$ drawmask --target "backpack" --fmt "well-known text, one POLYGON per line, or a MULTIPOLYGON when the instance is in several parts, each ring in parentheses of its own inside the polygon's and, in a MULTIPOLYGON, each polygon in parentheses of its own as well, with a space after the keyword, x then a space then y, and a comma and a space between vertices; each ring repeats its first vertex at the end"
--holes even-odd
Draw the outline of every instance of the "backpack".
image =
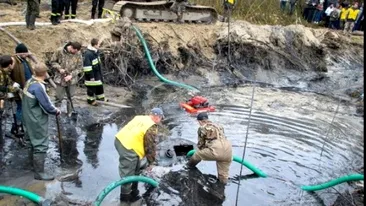
POLYGON ((330 14, 330 18, 334 19, 338 19, 339 18, 339 14, 337 10, 333 10, 330 14))

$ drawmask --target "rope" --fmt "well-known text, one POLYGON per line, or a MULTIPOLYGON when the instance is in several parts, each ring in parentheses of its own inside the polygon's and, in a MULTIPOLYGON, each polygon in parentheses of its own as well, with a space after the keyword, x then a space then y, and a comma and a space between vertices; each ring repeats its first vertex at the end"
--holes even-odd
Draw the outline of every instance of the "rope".
POLYGON ((335 118, 339 110, 339 106, 340 106, 341 99, 339 99, 338 102, 336 110, 334 114, 331 122, 329 126, 325 137, 323 143, 321 150, 320 157, 319 161, 321 162, 321 158, 324 150, 326 140, 327 140, 329 134, 331 129, 332 129, 335 118))
MULTIPOLYGON (((254 78, 254 84, 252 84, 253 86, 251 101, 250 106, 250 110, 249 115, 247 128, 246 133, 245 142, 242 155, 242 159, 244 160, 247 144, 247 142, 249 130, 250 123, 251 117, 252 112, 253 104, 255 89, 255 84, 256 78, 254 78)), ((240 178, 242 175, 243 165, 241 165, 240 171, 238 184, 236 196, 236 201, 235 206, 239 205, 238 204, 238 199, 240 187, 241 178, 240 178)))
POLYGON ((229 9, 228 18, 228 61, 230 66, 231 64, 231 45, 230 40, 231 42, 230 35, 230 27, 231 17, 230 19, 231 15, 231 9, 229 9))

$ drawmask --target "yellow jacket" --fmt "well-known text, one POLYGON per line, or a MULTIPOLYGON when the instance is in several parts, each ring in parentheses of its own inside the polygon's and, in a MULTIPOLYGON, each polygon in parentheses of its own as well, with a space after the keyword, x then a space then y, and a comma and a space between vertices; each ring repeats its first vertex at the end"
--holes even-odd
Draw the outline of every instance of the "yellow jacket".
POLYGON ((351 20, 356 21, 359 11, 359 9, 352 9, 354 8, 348 10, 347 20, 351 20))
POLYGON ((132 149, 139 157, 141 159, 146 156, 145 155, 144 142, 144 138, 145 134, 150 127, 154 125, 155 125, 155 123, 151 118, 150 116, 136 116, 116 134, 115 138, 116 137, 126 149, 130 150, 132 149))
POLYGON ((345 8, 342 8, 341 11, 340 20, 346 20, 347 15, 350 9, 349 7, 349 9, 345 8))

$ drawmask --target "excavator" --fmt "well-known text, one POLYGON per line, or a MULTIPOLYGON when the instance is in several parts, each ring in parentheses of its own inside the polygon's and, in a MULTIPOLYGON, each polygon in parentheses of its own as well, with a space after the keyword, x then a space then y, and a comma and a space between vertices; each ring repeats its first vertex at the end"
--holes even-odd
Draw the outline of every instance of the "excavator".
MULTIPOLYGON (((132 20, 143 22, 177 22, 178 16, 176 12, 172 11, 171 7, 175 2, 175 0, 136 0, 132 1, 126 0, 122 1, 114 0, 108 0, 105 4, 104 8, 115 12, 119 12, 121 17, 126 17, 132 20)), ((181 22, 188 23, 207 24, 211 24, 215 23, 218 19, 218 13, 215 8, 207 6, 195 5, 187 3, 185 7, 185 10, 180 20, 181 22)))

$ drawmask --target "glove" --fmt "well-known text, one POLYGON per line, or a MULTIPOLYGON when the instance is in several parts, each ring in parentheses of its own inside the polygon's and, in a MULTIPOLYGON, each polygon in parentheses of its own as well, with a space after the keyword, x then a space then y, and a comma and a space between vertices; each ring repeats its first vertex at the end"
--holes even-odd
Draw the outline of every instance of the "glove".
POLYGON ((57 108, 56 109, 56 116, 59 116, 61 114, 61 110, 57 108))
POLYGON ((18 88, 19 90, 20 86, 17 82, 14 82, 13 85, 14 88, 18 88))

